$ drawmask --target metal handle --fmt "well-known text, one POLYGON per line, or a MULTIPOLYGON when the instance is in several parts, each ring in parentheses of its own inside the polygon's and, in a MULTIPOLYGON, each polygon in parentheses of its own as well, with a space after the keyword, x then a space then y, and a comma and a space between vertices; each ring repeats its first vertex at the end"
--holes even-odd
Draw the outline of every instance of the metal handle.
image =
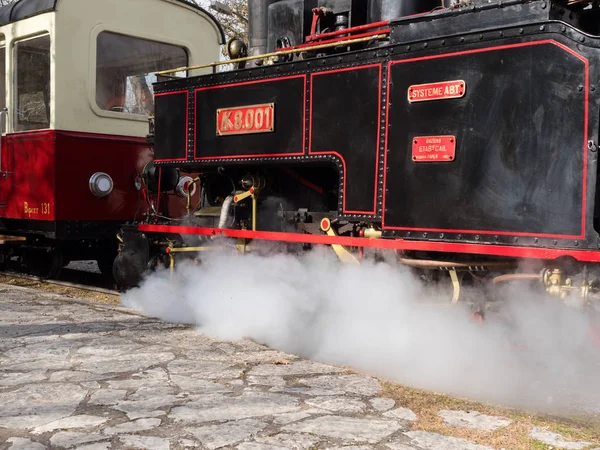
POLYGON ((3 137, 6 132, 6 126, 8 122, 8 110, 5 106, 1 112, 0 110, 0 173, 3 173, 2 166, 2 145, 3 137))

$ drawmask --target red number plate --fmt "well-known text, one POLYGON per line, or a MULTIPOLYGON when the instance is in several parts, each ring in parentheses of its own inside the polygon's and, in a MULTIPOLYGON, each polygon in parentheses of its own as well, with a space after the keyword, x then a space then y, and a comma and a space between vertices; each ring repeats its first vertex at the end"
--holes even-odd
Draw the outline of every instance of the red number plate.
POLYGON ((266 104, 237 107, 217 109, 217 136, 258 133, 266 133, 274 131, 274 103, 266 104))
POLYGON ((425 162, 430 162, 453 161, 455 158, 456 140, 454 136, 426 136, 422 137, 414 137, 412 143, 412 157, 413 161, 418 163, 425 162))
POLYGON ((431 83, 427 84, 413 85, 408 88, 408 99, 410 103, 445 99, 458 98, 464 97, 466 85, 463 80, 454 80, 445 82, 431 83))

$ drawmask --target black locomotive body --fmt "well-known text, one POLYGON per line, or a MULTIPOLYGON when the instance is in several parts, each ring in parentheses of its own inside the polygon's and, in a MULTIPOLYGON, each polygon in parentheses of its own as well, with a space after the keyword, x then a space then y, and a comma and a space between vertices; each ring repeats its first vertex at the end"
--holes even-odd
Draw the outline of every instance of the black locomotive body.
POLYGON ((359 260, 367 247, 372 252, 395 250, 402 260, 415 267, 473 271, 504 267, 513 272, 517 259, 536 260, 549 292, 562 294, 575 288, 572 275, 585 274, 577 288, 587 295, 595 289, 594 263, 600 262, 599 209, 597 180, 600 91, 597 85, 600 50, 598 7, 592 2, 524 1, 472 2, 441 5, 430 1, 300 0, 250 1, 250 55, 258 59, 242 58, 234 70, 156 83, 155 165, 163 176, 176 170, 196 175, 202 196, 188 210, 187 228, 177 227, 182 221, 150 216, 138 229, 169 253, 173 235, 223 235, 241 239, 262 239, 344 246, 343 251, 359 260), (245 193, 254 199, 227 202, 225 198, 245 193), (211 219, 208 210, 228 210, 211 219), (570 261, 568 274, 563 262, 570 261))

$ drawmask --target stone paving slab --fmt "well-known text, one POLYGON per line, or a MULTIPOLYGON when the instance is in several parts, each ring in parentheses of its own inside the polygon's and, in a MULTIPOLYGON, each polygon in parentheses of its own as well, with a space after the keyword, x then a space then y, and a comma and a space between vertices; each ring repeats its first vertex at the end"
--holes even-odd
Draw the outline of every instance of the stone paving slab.
POLYGON ((163 450, 228 448, 241 450, 300 449, 490 450, 486 447, 465 440, 411 429, 418 417, 413 411, 397 406, 393 400, 382 397, 379 381, 366 375, 348 374, 346 369, 303 359, 268 348, 251 341, 223 342, 200 335, 190 327, 160 322, 128 310, 72 301, 33 290, 0 285, 0 450, 78 449, 85 450, 156 449, 163 450))
POLYGON ((442 410, 437 414, 444 419, 444 423, 456 427, 463 427, 487 431, 492 431, 506 427, 512 423, 511 420, 503 417, 491 416, 482 414, 476 411, 462 411, 442 410))
POLYGON ((575 442, 567 440, 557 433, 552 432, 535 426, 529 433, 530 437, 550 446, 556 449, 577 450, 585 449, 593 444, 589 442, 575 442))

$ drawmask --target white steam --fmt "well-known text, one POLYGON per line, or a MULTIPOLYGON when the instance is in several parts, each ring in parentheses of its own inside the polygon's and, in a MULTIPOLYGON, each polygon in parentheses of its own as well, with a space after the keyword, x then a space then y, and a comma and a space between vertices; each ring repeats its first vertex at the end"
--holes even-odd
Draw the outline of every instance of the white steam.
POLYGON ((450 306, 451 290, 449 281, 445 293, 433 293, 423 287, 407 269, 383 264, 341 265, 329 252, 313 251, 300 257, 278 254, 263 256, 212 255, 199 266, 180 264, 171 281, 168 272, 159 273, 148 279, 141 287, 123 295, 124 304, 165 320, 196 325, 202 333, 229 341, 247 337, 275 348, 324 362, 349 366, 407 385, 478 399, 554 412, 587 411, 600 409, 600 384, 596 380, 598 365, 594 368, 591 361, 597 362, 600 350, 591 347, 587 331, 587 317, 582 313, 561 305, 557 299, 547 299, 516 289, 504 293, 508 300, 502 304, 502 315, 493 316, 481 326, 470 321, 468 308, 461 305, 450 306))

